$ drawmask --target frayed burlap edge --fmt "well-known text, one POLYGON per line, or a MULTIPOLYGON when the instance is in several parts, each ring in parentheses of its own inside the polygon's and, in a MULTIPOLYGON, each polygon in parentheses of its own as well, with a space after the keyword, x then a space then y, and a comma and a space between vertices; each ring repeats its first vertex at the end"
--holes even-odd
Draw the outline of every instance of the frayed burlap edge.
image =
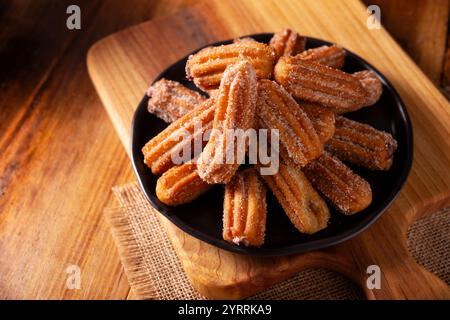
MULTIPOLYGON (((180 262, 158 217, 159 213, 149 205, 142 192, 135 182, 112 189, 121 206, 105 210, 126 274, 137 299, 205 299, 193 289, 185 274, 180 262)), ((251 298, 258 299, 358 299, 364 298, 359 288, 349 281, 336 273, 321 269, 306 270, 294 277, 274 286, 251 298), (294 288, 305 288, 309 288, 306 293, 294 288), (324 283, 325 289, 319 286, 324 283)), ((437 234, 429 228, 435 228, 437 224, 429 222, 438 221, 441 226, 448 224, 442 234, 437 239, 439 244, 446 242, 450 234, 450 207, 412 224, 408 234, 408 243, 412 254, 417 261, 449 284, 449 272, 448 267, 442 269, 442 264, 449 260, 448 252, 443 254, 442 247, 438 251, 429 250, 435 243, 424 235, 437 234), (436 256, 436 252, 444 260, 437 263, 436 256)))
POLYGON ((134 231, 127 215, 125 214, 123 208, 117 208, 105 209, 105 214, 110 225, 115 243, 117 247, 126 274, 131 287, 133 288, 133 292, 138 299, 159 299, 158 295, 153 285, 155 282, 151 280, 152 276, 146 267, 144 256, 142 251, 136 240, 134 231))

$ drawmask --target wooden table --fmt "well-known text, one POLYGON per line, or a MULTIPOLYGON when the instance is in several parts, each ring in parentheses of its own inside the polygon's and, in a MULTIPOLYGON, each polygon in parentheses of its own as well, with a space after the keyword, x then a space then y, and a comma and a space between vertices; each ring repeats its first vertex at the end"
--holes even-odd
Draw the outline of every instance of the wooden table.
MULTIPOLYGON (((126 299, 132 296, 107 225, 102 214, 104 208, 114 204, 110 190, 112 186, 134 180, 129 161, 112 127, 88 78, 85 62, 87 49, 97 40, 124 27, 175 11, 179 8, 197 2, 192 0, 148 1, 137 0, 121 1, 47 1, 32 2, 11 0, 0 4, 0 57, 0 198, 0 298, 38 299, 42 298, 65 299, 87 298, 92 299, 126 299), (65 28, 67 5, 77 3, 82 10, 82 30, 70 31, 65 28), (66 284, 67 276, 66 267, 77 264, 81 271, 81 290, 68 290, 66 284)), ((381 6, 382 20, 435 83, 447 85, 444 65, 449 1, 382 1, 369 1, 381 6)))

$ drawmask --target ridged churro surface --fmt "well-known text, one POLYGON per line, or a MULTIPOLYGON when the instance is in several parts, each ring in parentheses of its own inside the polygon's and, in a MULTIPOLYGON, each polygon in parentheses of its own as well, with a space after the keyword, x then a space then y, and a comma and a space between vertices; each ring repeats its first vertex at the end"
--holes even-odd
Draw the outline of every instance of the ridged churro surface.
POLYGON ((212 132, 209 140, 203 151, 197 161, 199 174, 202 179, 209 183, 226 183, 230 181, 240 165, 244 160, 245 152, 245 146, 238 143, 231 135, 235 133, 240 134, 237 130, 246 131, 247 129, 254 128, 255 124, 257 86, 256 73, 250 62, 243 60, 228 67, 224 73, 216 100, 215 113, 212 132), (232 159, 229 155, 233 155, 232 159))
POLYGON ((310 234, 317 232, 323 229, 327 226, 330 216, 329 210, 325 202, 317 192, 302 172, 298 169, 287 165, 284 161, 280 161, 279 171, 274 175, 262 175, 262 177, 276 197, 278 201, 293 224, 300 232, 310 234))
POLYGON ((392 164, 395 151, 397 148, 397 142, 389 133, 375 129, 369 125, 357 122, 346 118, 342 116, 336 116, 336 130, 334 136, 326 143, 326 149, 340 159, 373 170, 389 170, 392 164))
POLYGON ((367 70, 358 72, 351 74, 358 79, 364 88, 366 92, 366 100, 363 106, 370 106, 376 103, 379 99, 382 93, 382 86, 381 82, 374 72, 367 70))
POLYGON ((206 101, 184 116, 172 123, 165 129, 147 143, 142 150, 144 157, 144 161, 154 174, 159 175, 163 173, 175 165, 172 160, 174 156, 181 157, 191 158, 195 156, 194 151, 195 149, 194 140, 203 144, 207 144, 203 140, 205 132, 211 128, 214 117, 215 107, 215 101, 213 97, 206 101), (184 155, 183 150, 191 149, 192 154, 184 155))
POLYGON ((296 32, 288 28, 286 28, 275 34, 271 39, 269 45, 275 49, 276 55, 276 60, 285 55, 292 56, 296 55, 304 51, 306 43, 306 38, 302 37, 296 32))
POLYGON ((174 206, 188 203, 194 200, 212 187, 201 179, 198 174, 196 164, 192 162, 189 162, 184 164, 173 167, 164 173, 157 181, 156 190, 156 194, 159 200, 165 204, 172 206, 174 206))
POLYGON ((322 156, 312 161, 304 168, 304 172, 315 188, 337 208, 341 212, 348 215, 354 214, 363 210, 369 206, 372 200, 372 192, 369 183, 354 172, 337 158, 325 151, 322 156))
POLYGON ((149 96, 148 105, 148 111, 154 114, 169 124, 191 111, 200 104, 206 100, 206 98, 197 92, 187 88, 178 82, 165 79, 161 79, 153 84, 147 91, 147 95, 149 96))
POLYGON ((240 59, 245 59, 249 61, 255 70, 257 79, 270 78, 272 74, 273 66, 275 62, 275 54, 274 49, 267 45, 256 41, 238 41, 231 44, 214 47, 208 47, 189 57, 186 67, 186 71, 188 78, 193 80, 196 85, 203 90, 209 90, 218 88, 222 79, 223 73, 228 66, 237 63, 240 59))
POLYGON ((238 245, 242 244, 246 246, 261 246, 264 242, 266 223, 266 187, 260 179, 258 173, 254 168, 250 168, 235 175, 230 182, 225 185, 224 202, 223 229, 223 239, 238 245))
POLYGON ((258 119, 259 127, 269 129, 277 129, 279 134, 281 149, 286 150, 290 158, 301 167, 321 154, 323 147, 310 119, 302 110, 294 99, 281 86, 274 82, 269 80, 261 80, 258 84, 258 119))
POLYGON ((292 57, 285 56, 280 58, 274 69, 274 74, 275 80, 297 99, 320 104, 331 109, 337 113, 342 113, 354 111, 366 105, 367 102, 366 91, 358 79, 350 74, 326 66, 301 59, 298 56, 292 57))
POLYGON ((342 68, 345 62, 345 55, 346 57, 345 50, 341 47, 336 45, 326 46, 327 45, 319 47, 310 49, 303 52, 298 55, 299 58, 309 61, 317 63, 338 69, 342 68))
POLYGON ((334 134, 335 130, 335 113, 320 105, 311 103, 303 102, 299 102, 300 107, 307 115, 311 121, 315 130, 318 135, 321 142, 324 143, 331 139, 334 134))

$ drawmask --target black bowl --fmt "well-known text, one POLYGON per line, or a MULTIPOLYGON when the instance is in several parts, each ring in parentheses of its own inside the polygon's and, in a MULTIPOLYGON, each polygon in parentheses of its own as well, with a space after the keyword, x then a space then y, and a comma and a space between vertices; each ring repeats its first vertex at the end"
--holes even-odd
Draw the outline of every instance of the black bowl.
MULTIPOLYGON (((218 185, 192 203, 176 207, 166 206, 157 199, 155 192, 157 178, 144 163, 141 150, 145 143, 168 125, 147 111, 147 96, 143 98, 135 113, 132 128, 132 163, 140 184, 147 198, 154 207, 178 227, 192 236, 223 249, 242 254, 257 256, 272 256, 299 253, 331 246, 356 236, 376 220, 392 203, 404 185, 412 163, 413 142, 411 124, 405 107, 396 91, 385 77, 372 66, 356 55, 347 51, 346 62, 343 71, 352 72, 368 69, 376 73, 383 83, 383 94, 375 105, 345 115, 352 119, 369 124, 378 129, 390 132, 398 142, 398 148, 395 154, 393 165, 389 171, 371 171, 351 164, 351 168, 370 183, 373 193, 373 202, 367 209, 353 216, 346 216, 337 212, 330 205, 331 215, 329 226, 324 230, 312 235, 301 234, 291 223, 269 190, 268 195, 268 205, 267 226, 265 244, 259 248, 232 245, 222 239, 223 187, 218 185)), ((161 73, 155 81, 164 78, 178 81, 194 90, 199 90, 185 78, 186 56, 161 73)), ((329 42, 308 37, 307 47, 311 48, 330 44, 329 42)), ((273 34, 258 34, 250 36, 258 41, 267 43, 273 34)), ((211 45, 228 44, 230 40, 215 43, 211 45)))

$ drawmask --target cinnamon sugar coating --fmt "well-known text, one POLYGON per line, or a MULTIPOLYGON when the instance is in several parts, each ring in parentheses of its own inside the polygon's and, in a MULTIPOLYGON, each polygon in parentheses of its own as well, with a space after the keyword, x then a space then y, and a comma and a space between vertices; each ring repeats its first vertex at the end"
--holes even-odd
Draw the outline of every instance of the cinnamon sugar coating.
POLYGON ((161 79, 153 84, 147 91, 147 95, 149 96, 148 105, 148 111, 154 114, 169 124, 192 110, 207 99, 197 92, 187 88, 178 82, 165 79, 161 79))
POLYGON ((249 61, 254 69, 258 79, 270 78, 272 74, 273 66, 275 62, 275 52, 270 46, 256 41, 239 41, 231 44, 214 47, 208 47, 201 50, 197 53, 189 57, 186 67, 187 77, 193 80, 197 87, 203 90, 209 90, 218 88, 222 79, 223 73, 228 66, 237 63, 240 59, 245 59, 249 61))
POLYGON ((327 45, 319 47, 310 49, 303 52, 298 55, 299 58, 316 63, 328 66, 334 68, 338 69, 342 68, 345 62, 345 55, 346 57, 345 50, 341 47, 336 45, 326 46, 327 45))
POLYGON ((391 134, 376 129, 366 124, 360 123, 346 118, 339 115, 336 119, 336 130, 334 136, 330 139, 326 145, 326 149, 340 159, 373 170, 389 170, 392 164, 395 151, 397 148, 397 143, 391 134))
POLYGON ((280 161, 279 171, 274 175, 263 175, 261 176, 273 193, 284 210, 286 214, 295 227, 302 233, 311 234, 315 233, 327 227, 330 216, 329 210, 325 202, 312 186, 301 170, 287 165, 284 161, 280 161))
POLYGON ((250 168, 236 174, 229 183, 225 184, 224 203, 223 228, 223 239, 238 245, 242 244, 246 246, 261 246, 264 242, 266 223, 266 187, 260 179, 257 172, 254 168, 250 168))
POLYGON ((163 173, 175 165, 172 160, 174 155, 185 156, 191 158, 197 154, 185 155, 182 154, 183 150, 187 150, 187 145, 190 145, 189 149, 193 151, 192 145, 195 139, 201 139, 207 130, 211 129, 213 119, 215 110, 215 102, 214 98, 210 98, 184 116, 173 122, 165 129, 147 143, 142 150, 144 157, 144 161, 154 174, 159 175, 163 173), (184 136, 188 133, 188 137, 184 136))
POLYGON ((343 113, 353 111, 363 107, 367 103, 366 91, 358 79, 350 74, 319 64, 304 60, 297 56, 295 57, 281 57, 275 67, 274 74, 275 80, 297 99, 320 104, 331 109, 337 113, 343 113))
POLYGON ((194 200, 211 188, 211 186, 205 182, 199 177, 196 164, 193 162, 189 162, 171 168, 167 171, 157 180, 156 193, 158 199, 166 205, 175 206, 188 203, 194 200))
POLYGON ((260 128, 275 129, 279 130, 280 146, 280 150, 285 150, 292 161, 301 167, 305 165, 311 160, 320 155, 323 149, 323 145, 320 140, 314 128, 312 123, 304 111, 299 106, 295 100, 281 86, 274 82, 269 80, 261 80, 258 84, 258 123, 260 128))
POLYGON ((296 32, 288 28, 286 28, 275 34, 271 39, 269 45, 275 49, 276 55, 276 60, 285 55, 289 56, 293 56, 298 54, 304 51, 306 43, 306 38, 302 37, 296 32))
POLYGON ((312 161, 303 169, 306 176, 311 182, 313 186, 341 212, 347 215, 355 214, 363 210, 369 206, 372 200, 372 192, 369 183, 355 173, 338 159, 325 151, 320 157, 312 161))
MULTIPOLYGON (((257 83, 255 70, 250 62, 246 60, 242 60, 237 63, 228 67, 224 73, 216 99, 215 112, 212 132, 209 140, 203 151, 199 157, 197 164, 200 177, 208 183, 225 183, 229 182, 244 159, 237 159, 238 152, 237 148, 243 146, 228 140, 230 139, 229 132, 239 130, 239 129, 244 131, 255 126, 256 103, 257 97, 257 83), (229 154, 234 154, 234 159, 227 158, 229 154)), ((245 155, 245 151, 239 154, 245 155)))

